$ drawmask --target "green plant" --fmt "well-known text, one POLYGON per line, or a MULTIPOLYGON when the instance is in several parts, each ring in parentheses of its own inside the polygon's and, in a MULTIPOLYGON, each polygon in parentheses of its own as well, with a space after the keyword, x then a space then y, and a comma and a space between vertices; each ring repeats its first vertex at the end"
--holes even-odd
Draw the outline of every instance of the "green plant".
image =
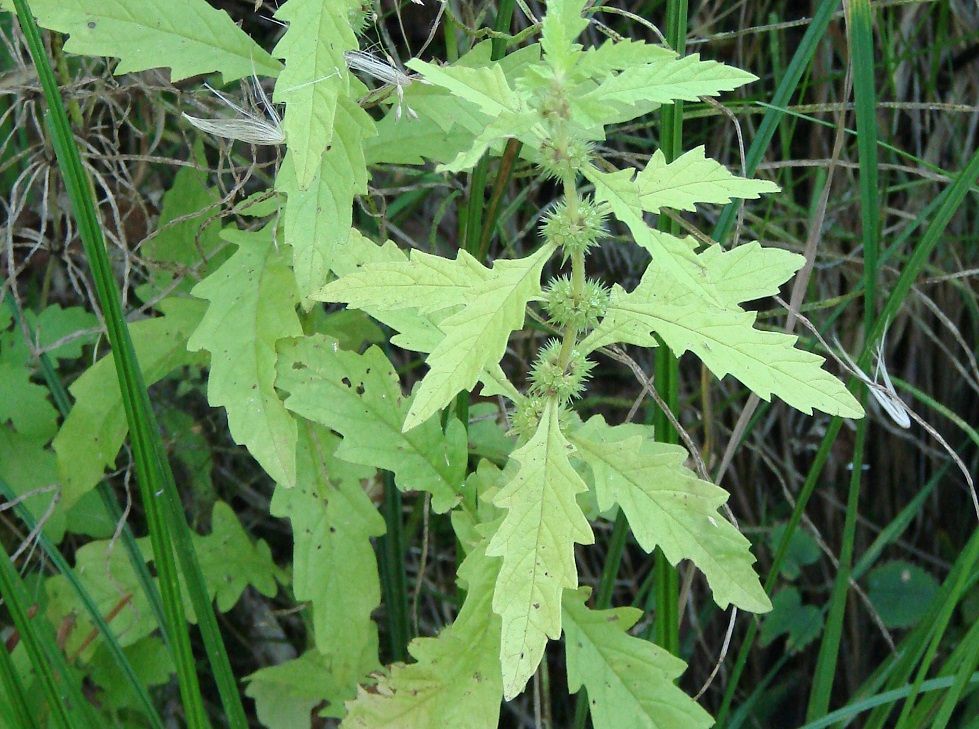
MULTIPOLYGON (((378 122, 358 104, 369 90, 346 66, 364 20, 363 3, 290 0, 276 14, 289 28, 269 56, 222 15, 199 2, 94 2, 83 9, 53 0, 34 0, 32 8, 44 26, 70 34, 65 50, 117 56, 119 73, 167 65, 174 80, 217 71, 226 83, 253 73, 277 77, 274 101, 283 104, 286 153, 274 177, 275 198, 242 209, 261 225, 201 226, 214 195, 191 174, 179 175, 166 199, 169 220, 197 220, 200 236, 173 228, 151 246, 157 264, 199 266, 200 284, 177 286, 164 265, 137 292, 159 315, 131 327, 145 378, 151 384, 178 368, 207 369, 208 402, 226 410, 230 432, 276 483, 271 513, 290 518, 295 540, 292 588, 297 599, 311 602, 314 646, 295 661, 253 674, 248 690, 269 727, 327 700, 327 712, 350 726, 496 726, 500 700, 517 696, 542 665, 547 643, 565 634, 569 689, 586 689, 595 726, 619 727, 639 716, 673 725, 709 726, 709 715, 673 684, 684 663, 629 631, 642 615, 634 608, 590 609, 575 566, 575 546, 594 542, 590 521, 623 515, 644 552, 659 548, 671 564, 688 558, 705 574, 716 603, 762 613, 772 606, 752 567, 749 543, 719 510, 728 495, 684 463, 690 452, 655 440, 651 426, 578 418, 574 409, 601 354, 624 359, 619 344, 694 352, 716 376, 732 375, 767 401, 774 394, 801 411, 859 418, 862 407, 792 336, 758 329, 742 303, 771 295, 805 263, 801 256, 751 243, 730 249, 650 228, 643 215, 755 197, 778 190, 772 183, 739 178, 697 148, 672 160, 655 151, 639 169, 617 169, 601 152, 606 130, 671 103, 728 92, 754 79, 744 71, 642 42, 616 39, 585 49, 575 41, 588 24, 584 0, 549 1, 539 41, 504 55, 506 36, 476 44, 450 66, 411 60, 417 79, 395 76, 397 97, 391 112, 378 122), (375 243, 352 223, 354 197, 367 195, 368 169, 383 162, 417 164, 439 162, 438 173, 473 173, 462 246, 452 255, 375 243), (437 637, 417 638, 406 647, 416 662, 381 668, 374 612, 384 593, 391 657, 403 658, 408 635, 397 489, 425 493, 436 515, 447 515, 459 545, 460 612, 437 637), (559 198, 543 211, 540 243, 528 235, 490 259, 491 216, 480 226, 486 158, 499 156, 551 180, 559 198), (589 252, 618 229, 650 259, 633 290, 588 277, 589 252), (525 380, 500 365, 515 332, 528 332, 532 364, 525 380), (405 397, 393 348, 424 355, 427 372, 405 397), (493 412, 494 427, 471 427, 476 388, 480 398, 510 401, 493 412), (383 519, 364 489, 385 470, 383 519), (349 311, 364 311, 395 334, 373 347, 377 327, 349 311), (388 531, 380 574, 371 540, 388 531)), ((107 360, 90 368, 71 388, 77 402, 54 441, 64 484, 60 515, 79 502, 113 462, 126 434, 120 394, 107 360)), ((281 576, 262 549, 242 541, 223 506, 215 506, 215 524, 227 527, 222 545, 250 557, 251 570, 222 575, 223 552, 198 545, 207 592, 225 611, 245 579, 267 594, 281 576)), ((117 574, 106 542, 80 549, 75 561, 113 564, 109 582, 137 591, 136 573, 117 574)), ((157 627, 148 596, 123 633, 133 646, 157 627)), ((52 620, 76 610, 59 578, 48 579, 52 620)))

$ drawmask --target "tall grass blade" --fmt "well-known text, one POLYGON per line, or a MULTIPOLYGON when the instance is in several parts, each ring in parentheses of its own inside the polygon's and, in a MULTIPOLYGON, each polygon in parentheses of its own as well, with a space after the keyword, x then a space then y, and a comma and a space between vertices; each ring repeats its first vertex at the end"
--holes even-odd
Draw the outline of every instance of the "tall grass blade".
POLYGON ((40 79, 49 110, 45 117, 91 269, 100 305, 103 309, 132 441, 138 481, 145 510, 167 618, 168 632, 174 647, 181 694, 189 727, 204 729, 208 724, 197 676, 174 558, 173 530, 177 532, 176 547, 187 577, 186 581, 208 651, 208 655, 231 726, 245 728, 247 723, 240 698, 207 594, 200 577, 192 547, 189 551, 190 535, 163 451, 162 444, 122 310, 120 298, 107 255, 91 191, 62 101, 36 25, 26 0, 14 0, 17 13, 40 79))
MULTIPOLYGON (((902 269, 871 332, 867 335, 865 347, 857 362, 863 370, 869 366, 872 353, 872 346, 884 332, 886 322, 894 317, 921 271, 925 266, 949 223, 979 175, 979 151, 976 151, 965 168, 952 183, 926 211, 932 216, 911 255, 902 269)), ((797 527, 843 421, 833 417, 825 433, 777 549, 764 586, 770 596, 787 553, 791 536, 797 527)), ((735 661, 717 717, 717 727, 724 727, 730 707, 758 629, 758 622, 751 622, 735 661)), ((898 680, 906 682, 913 665, 906 675, 898 680)), ((883 725, 867 723, 867 729, 883 725)), ((979 542, 974 536, 969 546, 979 542)), ((850 386, 855 388, 858 381, 852 380, 850 386)), ((908 235, 916 227, 911 225, 908 235)))
POLYGON ((48 704, 54 724, 61 729, 95 729, 96 725, 90 713, 90 706, 83 696, 76 676, 71 673, 64 656, 56 644, 53 628, 43 615, 35 621, 28 617, 29 597, 4 546, 0 542, 0 595, 11 616, 48 704))
MULTIPOLYGON (((105 642, 106 647, 141 707, 147 720, 154 729, 164 729, 163 723, 146 690, 123 651, 114 634, 85 587, 67 561, 43 531, 39 531, 37 538, 42 549, 58 570, 67 580, 85 607, 90 618, 105 642)), ((13 508, 16 514, 31 533, 37 524, 32 515, 23 503, 19 503, 13 508)), ((12 501, 17 497, 10 485, 0 478, 0 493, 7 499, 12 501)))

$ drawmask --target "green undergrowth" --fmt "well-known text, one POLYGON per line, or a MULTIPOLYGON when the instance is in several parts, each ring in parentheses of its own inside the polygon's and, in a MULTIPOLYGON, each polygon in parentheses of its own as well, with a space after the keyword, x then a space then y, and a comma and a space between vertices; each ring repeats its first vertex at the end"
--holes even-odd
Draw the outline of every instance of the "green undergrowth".
POLYGON ((234 18, 200 0, 1 0, 3 25, 7 93, 0 98, 0 177, 7 213, 0 329, 0 488, 4 495, 0 714, 14 726, 434 727, 533 727, 974 726, 979 680, 979 508, 971 482, 979 441, 969 416, 977 399, 974 189, 979 158, 970 140, 971 47, 979 40, 956 3, 817 2, 797 23, 778 3, 739 11, 677 2, 405 3, 397 11, 353 0, 292 0, 234 18), (937 50, 914 37, 949 37, 937 50))

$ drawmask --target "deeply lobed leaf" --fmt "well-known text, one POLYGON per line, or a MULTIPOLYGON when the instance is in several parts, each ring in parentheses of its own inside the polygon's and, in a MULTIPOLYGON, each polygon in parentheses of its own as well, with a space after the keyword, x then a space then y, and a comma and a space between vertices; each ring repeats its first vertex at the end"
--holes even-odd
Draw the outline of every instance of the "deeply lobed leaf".
POLYGON ((343 460, 393 471, 400 490, 418 490, 432 493, 432 507, 441 514, 458 502, 458 489, 464 477, 467 454, 465 432, 458 421, 452 419, 444 433, 437 419, 431 419, 408 432, 401 432, 410 401, 403 398, 394 369, 379 348, 373 347, 362 354, 340 350, 335 340, 319 335, 284 342, 280 347, 278 386, 291 393, 285 402, 290 411, 331 428, 344 437, 335 455, 343 460))
POLYGON ((657 545, 674 566, 682 559, 690 559, 705 573, 717 603, 723 608, 730 603, 754 612, 765 612, 772 607, 752 567, 754 560, 747 539, 717 511, 728 498, 727 492, 708 482, 699 479, 682 464, 688 455, 682 447, 660 443, 634 435, 635 430, 625 427, 609 427, 601 416, 595 416, 569 437, 579 455, 593 469, 599 510, 606 511, 616 504, 623 509, 640 546, 650 554, 657 545))
POLYGON ((411 642, 408 649, 416 662, 409 665, 398 664, 369 691, 361 690, 354 702, 348 704, 349 714, 341 726, 345 729, 427 729, 433 727, 465 727, 469 729, 493 729, 498 726, 501 686, 499 657, 500 619, 491 609, 494 582, 499 568, 498 560, 488 558, 480 545, 466 557, 459 569, 460 582, 466 587, 466 600, 455 622, 434 638, 419 638, 411 642))
POLYGON ((593 725, 598 729, 672 729, 676 728, 705 729, 713 724, 711 717, 693 700, 673 683, 686 666, 683 662, 649 641, 631 636, 627 632, 643 614, 640 610, 633 608, 594 611, 584 606, 590 590, 583 588, 575 592, 566 590, 563 600, 564 629, 567 639, 567 666, 569 691, 575 692, 586 687, 593 725))
POLYGON ((194 288, 193 294, 210 302, 207 313, 187 344, 191 351, 206 349, 212 355, 207 399, 212 406, 225 408, 228 414, 229 429, 236 442, 246 446, 251 454, 275 481, 290 487, 295 483, 296 424, 274 390, 276 356, 275 343, 280 339, 302 335, 302 328, 295 310, 295 280, 286 259, 273 244, 271 227, 256 233, 228 229, 222 233, 225 238, 239 247, 224 265, 194 288))
MULTIPOLYGON (((131 73, 154 68, 171 68, 171 81, 219 71, 226 83, 255 73, 275 77, 282 66, 239 28, 224 11, 213 8, 204 0, 186 0, 148 3, 143 0, 31 0, 30 7, 40 26, 70 35, 64 50, 81 55, 112 56, 121 59, 114 73, 131 73)), ((12 0, 2 0, 3 9, 12 10, 12 0)))
POLYGON ((492 503, 508 512, 491 541, 486 554, 503 558, 493 600, 493 610, 502 617, 502 640, 500 652, 503 674, 504 697, 509 700, 521 691, 540 663, 548 638, 557 639, 561 632, 561 595, 564 588, 577 588, 577 572, 574 559, 574 543, 589 544, 595 541, 590 526, 576 503, 575 495, 588 489, 569 461, 570 445, 561 432, 558 405, 551 399, 533 437, 523 446, 512 453, 511 458, 518 466, 508 483, 495 496, 492 503))

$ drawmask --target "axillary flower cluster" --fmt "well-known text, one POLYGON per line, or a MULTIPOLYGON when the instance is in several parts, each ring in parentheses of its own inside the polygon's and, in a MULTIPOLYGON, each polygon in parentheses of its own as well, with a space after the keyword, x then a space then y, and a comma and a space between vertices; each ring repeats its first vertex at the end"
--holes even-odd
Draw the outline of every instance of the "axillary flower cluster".
POLYGON ((519 435, 533 434, 548 402, 555 399, 563 412, 583 393, 594 364, 577 345, 605 314, 609 299, 609 289, 599 280, 586 278, 585 261, 587 254, 606 234, 605 221, 609 212, 606 207, 579 193, 575 185, 581 165, 588 164, 591 149, 570 131, 559 77, 555 76, 546 84, 540 108, 550 110, 544 117, 546 143, 541 148, 538 163, 548 175, 562 181, 565 195, 544 218, 541 229, 545 243, 560 249, 563 263, 571 262, 571 274, 552 278, 545 288, 541 303, 549 324, 562 333, 561 337, 552 339, 538 351, 530 376, 531 383, 526 395, 518 404, 512 422, 512 430, 519 435))

